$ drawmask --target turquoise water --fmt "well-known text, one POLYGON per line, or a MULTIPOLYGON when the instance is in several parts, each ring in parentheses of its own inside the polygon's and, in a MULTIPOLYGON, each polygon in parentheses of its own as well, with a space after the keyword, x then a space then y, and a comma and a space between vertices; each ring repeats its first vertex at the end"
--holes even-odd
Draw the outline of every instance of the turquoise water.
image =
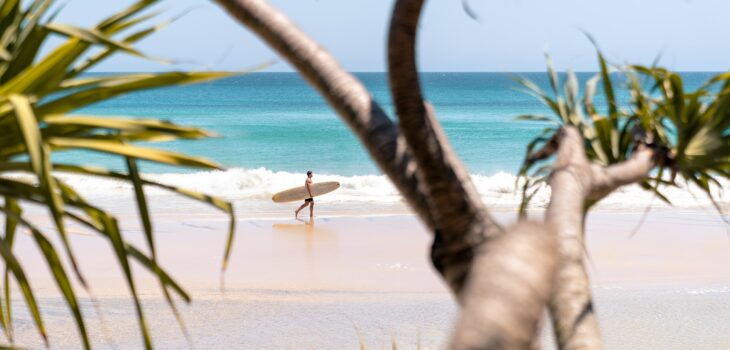
MULTIPOLYGON (((317 173, 345 175, 379 174, 378 170, 347 127, 328 106, 321 97, 294 73, 256 73, 208 83, 134 93, 86 108, 78 113, 164 118, 176 123, 202 127, 220 134, 220 138, 206 140, 162 143, 154 145, 167 149, 208 157, 229 168, 265 168, 269 170, 299 173, 311 168, 317 173)), ((548 84, 545 73, 423 73, 422 80, 426 96, 434 104, 438 116, 456 151, 473 174, 490 175, 500 172, 515 173, 524 155, 526 144, 546 126, 542 123, 515 121, 514 117, 523 114, 549 114, 548 109, 532 96, 524 92, 514 78, 518 75, 527 77, 547 90, 548 84)), ((383 73, 362 73, 357 75, 385 110, 393 114, 387 87, 387 76, 383 73)), ((121 167, 121 161, 96 154, 67 153, 55 155, 57 159, 116 167, 121 167)), ((696 86, 710 77, 712 73, 685 73, 686 86, 696 86)), ((187 172, 196 170, 147 165, 142 170, 154 173, 187 172)), ((579 73, 579 78, 583 83, 593 73, 579 73)), ((597 103, 600 107, 604 101, 598 97, 597 103)))

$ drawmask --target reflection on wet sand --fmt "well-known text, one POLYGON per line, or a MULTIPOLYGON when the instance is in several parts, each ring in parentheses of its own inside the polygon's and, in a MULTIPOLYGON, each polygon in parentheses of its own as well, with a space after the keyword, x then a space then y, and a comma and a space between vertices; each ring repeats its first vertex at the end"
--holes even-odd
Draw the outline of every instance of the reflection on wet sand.
POLYGON ((309 220, 298 218, 296 219, 297 223, 275 223, 271 225, 273 229, 278 232, 299 232, 312 233, 314 232, 315 222, 314 217, 309 220))
MULTIPOLYGON (((308 253, 312 253, 315 242, 315 234, 317 243, 318 242, 323 246, 331 246, 331 244, 322 244, 328 242, 336 241, 338 235, 337 231, 330 228, 319 228, 315 229, 315 220, 313 217, 308 220, 300 218, 296 218, 297 223, 272 223, 273 232, 285 234, 304 234, 306 239, 306 245, 308 253)), ((288 236, 286 239, 290 239, 288 236)))

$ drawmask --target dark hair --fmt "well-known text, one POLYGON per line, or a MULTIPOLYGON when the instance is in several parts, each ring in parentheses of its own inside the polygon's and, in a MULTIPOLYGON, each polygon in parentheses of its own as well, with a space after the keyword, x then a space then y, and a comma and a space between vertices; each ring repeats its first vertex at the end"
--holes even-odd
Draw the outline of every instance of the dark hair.
POLYGON ((308 170, 306 174, 308 175, 312 174, 312 171, 310 170, 308 170))

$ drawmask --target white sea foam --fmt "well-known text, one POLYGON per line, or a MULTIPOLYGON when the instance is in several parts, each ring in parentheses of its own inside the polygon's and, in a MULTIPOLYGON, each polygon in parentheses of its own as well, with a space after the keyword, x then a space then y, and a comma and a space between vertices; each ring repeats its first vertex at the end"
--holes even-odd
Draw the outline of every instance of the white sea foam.
POLYGON ((730 286, 720 286, 718 287, 710 287, 691 289, 686 291, 686 293, 694 295, 714 294, 719 293, 726 293, 730 292, 730 286))
MULTIPOLYGON (((235 201, 258 202, 269 202, 274 193, 289 188, 302 185, 305 177, 303 174, 269 170, 264 168, 250 169, 234 168, 224 171, 185 173, 147 174, 145 178, 166 184, 222 197, 235 201)), ((328 174, 315 174, 314 181, 338 181, 342 184, 340 189, 321 198, 319 202, 359 202, 365 204, 398 204, 402 202, 402 197, 385 175, 365 175, 347 176, 328 174)), ((501 172, 491 176, 475 174, 471 178, 486 204, 492 208, 513 209, 519 205, 520 193, 516 189, 516 176, 501 172)), ((132 192, 131 186, 124 182, 93 177, 64 174, 59 174, 60 178, 76 188, 85 196, 112 198, 116 196, 130 196, 132 192)), ((631 185, 620 189, 601 201, 598 208, 607 209, 630 209, 650 207, 669 207, 656 197, 636 185, 631 185)), ((712 209, 712 204, 700 190, 692 186, 683 186, 679 188, 667 188, 662 190, 673 203, 675 208, 698 209, 712 209)), ((532 207, 538 208, 543 207, 549 202, 550 188, 545 186, 533 198, 532 207)), ((725 195, 718 190, 716 194, 720 204, 725 207, 730 206, 730 196, 725 195)), ((154 196, 164 195, 169 192, 151 187, 147 194, 154 196)), ((730 185, 730 182, 723 181, 723 187, 730 185)))

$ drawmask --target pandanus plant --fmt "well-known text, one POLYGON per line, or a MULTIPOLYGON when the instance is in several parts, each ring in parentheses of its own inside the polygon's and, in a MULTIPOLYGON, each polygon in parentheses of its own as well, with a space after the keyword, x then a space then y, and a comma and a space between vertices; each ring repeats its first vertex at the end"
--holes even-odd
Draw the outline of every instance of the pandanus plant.
POLYGON ((546 215, 547 220, 554 223, 560 235, 559 246, 561 262, 549 306, 559 347, 569 349, 577 347, 600 348, 600 338, 593 310, 589 283, 582 261, 585 218, 589 210, 602 199, 621 186, 637 184, 669 205, 673 203, 662 191, 668 187, 697 187, 702 191, 724 219, 723 207, 717 200, 717 192, 724 186, 718 178, 730 178, 730 82, 728 73, 717 74, 694 91, 686 91, 680 74, 655 66, 650 67, 635 65, 616 67, 609 65, 599 50, 598 59, 600 71, 585 82, 585 92, 580 96, 577 76, 568 70, 562 82, 547 56, 547 69, 551 92, 546 92, 528 80, 520 79, 520 83, 548 106, 554 116, 520 115, 520 119, 554 122, 554 126, 546 128, 543 133, 530 142, 520 175, 523 184, 520 211, 523 217, 533 196, 548 183, 552 192, 546 215), (600 82, 607 109, 601 112, 593 102, 600 82), (625 104, 618 99, 620 83, 629 97, 625 104))
POLYGON ((223 261, 223 270, 229 257, 234 231, 234 214, 232 205, 223 199, 145 179, 139 169, 139 160, 163 164, 209 169, 220 169, 219 165, 209 160, 150 147, 150 142, 207 138, 214 135, 198 128, 177 125, 165 120, 70 114, 76 110, 124 94, 148 89, 201 82, 231 76, 224 72, 177 72, 101 75, 84 74, 113 55, 126 54, 152 59, 134 48, 133 44, 159 30, 171 21, 150 25, 144 24, 157 15, 146 10, 158 1, 142 0, 103 20, 92 28, 83 28, 55 22, 56 13, 53 0, 36 0, 25 5, 19 0, 1 0, 0 5, 0 195, 5 199, 1 209, 5 218, 0 254, 5 264, 4 285, 0 308, 0 324, 8 341, 14 344, 10 275, 14 279, 40 335, 48 343, 42 315, 30 281, 23 268, 23 257, 13 253, 13 243, 19 227, 25 227, 38 247, 74 319, 84 348, 91 347, 83 314, 70 275, 88 292, 91 284, 84 277, 69 239, 65 223, 74 222, 88 228, 107 240, 122 270, 135 306, 142 339, 147 349, 153 346, 139 299, 131 264, 135 262, 157 277, 167 302, 182 325, 173 294, 188 303, 191 297, 158 263, 151 219, 145 192, 145 187, 158 187, 198 201, 207 203, 230 216, 230 228, 223 261), (86 200, 71 186, 58 177, 58 172, 113 179, 131 184, 147 244, 146 250, 136 247, 126 240, 115 216, 86 200), (118 171, 73 160, 63 163, 52 160, 52 153, 72 150, 98 152, 123 159, 127 171, 118 171), (54 230, 42 230, 23 214, 25 203, 39 204, 46 208, 54 224, 54 230), (54 36, 65 39, 45 54, 39 49, 54 36), (71 274, 63 262, 63 254, 69 260, 71 274), (61 248, 55 246, 51 234, 56 235, 61 248), (22 172, 27 176, 8 176, 22 172), (134 143, 142 141, 146 142, 144 147, 134 143))
MULTIPOLYGON (((664 202, 671 205, 671 200, 660 190, 669 186, 680 187, 679 178, 684 184, 697 186, 722 215, 723 209, 717 201, 715 188, 723 187, 718 177, 730 178, 730 82, 728 73, 716 74, 694 91, 685 91, 682 76, 665 68, 634 65, 623 67, 611 67, 602 54, 598 52, 599 72, 586 81, 583 95, 581 97, 576 74, 568 70, 562 83, 547 55, 547 69, 551 92, 546 92, 529 80, 518 78, 519 82, 550 109, 554 116, 522 115, 516 119, 546 122, 553 124, 528 144, 527 154, 519 173, 522 180, 522 202, 520 210, 524 214, 532 198, 547 180, 552 165, 538 162, 554 154, 558 130, 564 127, 574 127, 584 140, 586 156, 593 163, 603 166, 618 164, 628 160, 640 150, 650 149, 654 157, 652 170, 636 183, 664 202), (596 107, 594 100, 599 82, 601 83, 607 110, 603 112, 596 107), (618 98, 617 79, 629 96, 626 106, 622 106, 618 98)), ((597 203, 603 196, 587 202, 586 210, 597 203)))

